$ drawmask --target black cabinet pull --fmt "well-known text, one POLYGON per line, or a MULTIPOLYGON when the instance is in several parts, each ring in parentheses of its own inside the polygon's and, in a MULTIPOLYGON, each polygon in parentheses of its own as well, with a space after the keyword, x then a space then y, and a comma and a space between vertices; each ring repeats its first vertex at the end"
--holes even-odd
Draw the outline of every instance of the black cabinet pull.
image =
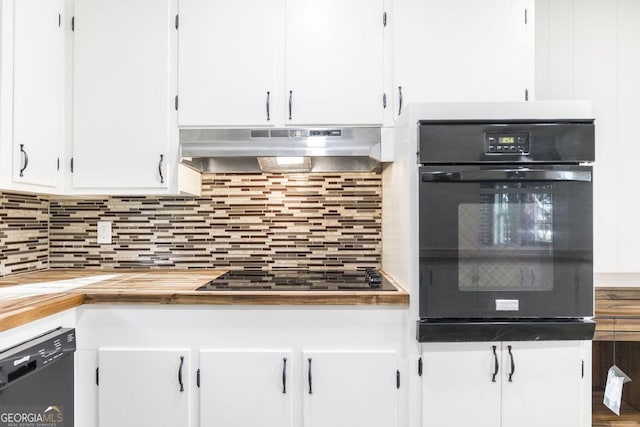
POLYGON ((182 376, 182 372, 184 361, 184 356, 180 356, 180 364, 178 372, 178 380, 180 387, 180 392, 184 392, 184 388, 182 376))
POLYGON ((28 167, 29 159, 27 152, 24 149, 24 144, 20 144, 20 150, 22 154, 23 158, 23 165, 19 172, 19 176, 23 178, 23 173, 26 169, 28 167))
POLYGON ((496 350, 497 350, 497 346, 492 346, 492 347, 494 359, 494 371, 492 375, 492 382, 496 382, 496 375, 498 374, 499 368, 498 358, 496 350))
POLYGON ((158 166, 158 170, 160 178, 160 183, 163 184, 164 184, 164 178, 162 170, 163 163, 164 159, 162 158, 165 157, 161 154, 160 153, 160 158, 158 166))
POLYGON ((270 93, 271 92, 267 91, 266 104, 266 109, 267 121, 270 121, 270 93))
POLYGON ((402 112, 403 99, 402 88, 401 86, 398 87, 399 97, 399 105, 398 116, 400 116, 402 112))
POLYGON ((289 120, 293 119, 292 118, 292 93, 293 93, 290 89, 289 94, 289 120))
POLYGON ((282 393, 285 394, 286 394, 286 373, 287 357, 283 358, 283 362, 282 381, 283 389, 282 393))
POLYGON ((311 394, 312 394, 312 359, 310 358, 308 358, 308 393, 311 394))
POLYGON ((199 389, 201 385, 201 383, 200 385, 201 379, 201 372, 199 368, 196 373, 196 384, 199 389))
POLYGON ((400 373, 398 369, 396 372, 396 388, 399 389, 400 387, 400 373))
POLYGON ((510 382, 512 382, 512 377, 515 371, 515 367, 514 358, 512 352, 512 347, 510 344, 508 347, 508 352, 510 357, 511 369, 508 380, 510 382))

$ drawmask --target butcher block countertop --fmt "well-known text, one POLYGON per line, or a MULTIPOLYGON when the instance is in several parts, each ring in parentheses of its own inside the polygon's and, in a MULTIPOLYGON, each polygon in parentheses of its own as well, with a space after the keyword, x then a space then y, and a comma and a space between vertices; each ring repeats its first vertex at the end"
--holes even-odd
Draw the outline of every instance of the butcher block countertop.
POLYGON ((640 274, 628 273, 600 273, 595 275, 595 305, 596 329, 594 340, 601 341, 611 341, 615 339, 621 341, 640 341, 640 274))
POLYGON ((202 292, 195 289, 224 274, 225 270, 147 270, 143 271, 71 270, 46 270, 0 278, 0 332, 83 304, 179 304, 240 305, 408 305, 410 295, 398 286, 398 292, 360 291, 220 291, 202 292))

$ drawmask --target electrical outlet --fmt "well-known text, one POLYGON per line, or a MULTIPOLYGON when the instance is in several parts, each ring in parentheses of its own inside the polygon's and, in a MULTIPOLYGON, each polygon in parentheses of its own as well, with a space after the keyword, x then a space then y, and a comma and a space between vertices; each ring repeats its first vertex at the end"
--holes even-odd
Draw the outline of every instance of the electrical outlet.
POLYGON ((112 244, 112 221, 98 221, 97 226, 97 244, 112 244))

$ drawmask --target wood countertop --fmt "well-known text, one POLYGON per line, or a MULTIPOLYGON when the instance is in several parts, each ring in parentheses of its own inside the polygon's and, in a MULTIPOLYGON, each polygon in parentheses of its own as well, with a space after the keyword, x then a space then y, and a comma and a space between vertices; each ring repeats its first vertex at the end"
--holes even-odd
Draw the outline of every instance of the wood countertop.
POLYGON ((84 304, 178 304, 219 305, 409 305, 409 294, 397 285, 398 292, 360 291, 223 291, 203 292, 196 289, 223 274, 227 270, 147 270, 143 271, 81 270, 45 270, 0 278, 0 332, 84 304), (71 280, 84 279, 91 281, 94 276, 114 275, 101 281, 66 290, 61 285, 71 280), (55 293, 36 295, 38 289, 47 289, 48 285, 57 289, 55 293), (21 295, 19 289, 28 289, 33 286, 38 288, 21 295), (10 291, 11 295, 2 295, 3 291, 10 291), (29 285, 21 288, 11 288, 19 285, 29 285), (62 290, 57 292, 59 285, 62 290))
POLYGON ((595 305, 596 329, 594 340, 601 341, 610 341, 614 339, 614 330, 616 341, 640 341, 640 274, 626 273, 595 274, 595 305))

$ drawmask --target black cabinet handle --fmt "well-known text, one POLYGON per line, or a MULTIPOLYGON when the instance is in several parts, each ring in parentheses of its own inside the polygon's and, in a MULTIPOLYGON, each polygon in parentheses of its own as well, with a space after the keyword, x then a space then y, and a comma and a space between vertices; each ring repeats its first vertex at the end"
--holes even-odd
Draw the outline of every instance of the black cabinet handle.
POLYGON ((27 152, 24 149, 24 144, 20 144, 20 150, 22 154, 23 158, 23 165, 19 172, 19 176, 23 178, 23 173, 26 169, 28 167, 29 159, 27 152))
POLYGON ((282 393, 285 394, 286 394, 286 373, 287 357, 283 358, 283 362, 282 381, 283 389, 282 393))
POLYGON ((165 157, 161 154, 160 153, 160 158, 158 166, 158 170, 160 178, 160 183, 163 184, 164 184, 164 178, 163 174, 162 169, 164 158, 165 157))
POLYGON ((290 89, 289 94, 289 120, 293 119, 292 118, 292 93, 293 93, 290 89))
POLYGON ((512 377, 515 371, 515 367, 514 358, 512 352, 512 347, 510 344, 508 347, 508 352, 510 357, 511 369, 508 380, 510 382, 512 382, 512 377))
POLYGON ((266 104, 266 111, 267 121, 270 121, 270 91, 267 91, 266 104))
POLYGON ((178 380, 180 387, 180 392, 184 392, 184 388, 182 376, 182 371, 184 363, 184 356, 180 356, 180 364, 178 372, 178 380))
POLYGON ((310 358, 308 358, 308 393, 311 394, 312 394, 312 359, 310 358))
POLYGON ((403 100, 402 87, 400 86, 398 87, 399 97, 399 105, 398 116, 400 116, 402 112, 403 100))
POLYGON ((496 382, 496 375, 498 374, 499 368, 498 357, 496 352, 497 348, 497 346, 492 346, 492 347, 494 359, 494 371, 492 375, 492 382, 496 382))

